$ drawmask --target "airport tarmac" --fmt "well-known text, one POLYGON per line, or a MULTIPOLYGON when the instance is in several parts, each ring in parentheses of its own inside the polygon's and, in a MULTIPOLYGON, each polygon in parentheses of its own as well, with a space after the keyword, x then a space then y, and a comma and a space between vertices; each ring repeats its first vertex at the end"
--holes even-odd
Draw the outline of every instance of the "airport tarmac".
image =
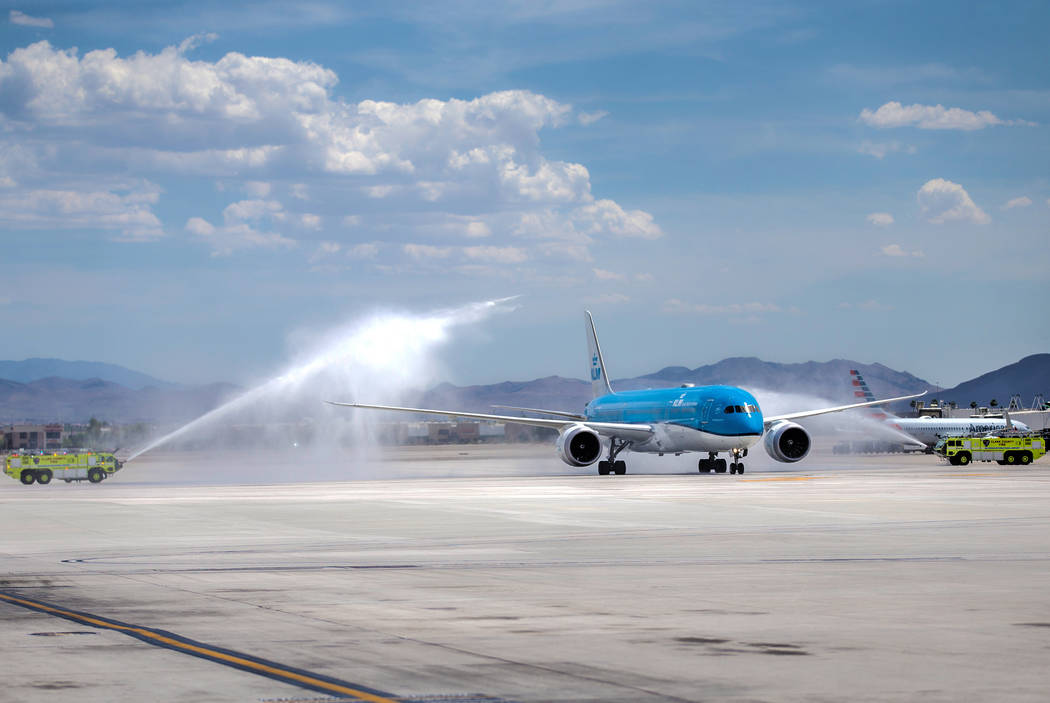
MULTIPOLYGON (((354 466, 333 458, 326 462, 159 453, 142 457, 102 484, 29 486, 5 478, 0 485, 0 647, 5 661, 0 701, 322 701, 339 697, 375 701, 914 701, 1044 701, 1050 683, 1050 460, 1019 469, 980 463, 956 469, 931 456, 816 456, 789 467, 754 458, 743 476, 697 474, 689 457, 668 457, 660 473, 599 477, 584 469, 571 474, 547 446, 403 447, 354 466)), ((658 465, 654 459, 630 464, 635 472, 658 465)))

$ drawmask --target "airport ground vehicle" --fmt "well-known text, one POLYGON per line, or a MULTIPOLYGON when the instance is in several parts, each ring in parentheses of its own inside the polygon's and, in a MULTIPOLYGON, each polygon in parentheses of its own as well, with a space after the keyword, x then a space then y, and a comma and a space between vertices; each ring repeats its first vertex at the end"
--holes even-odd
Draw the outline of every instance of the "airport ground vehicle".
POLYGON ((999 437, 989 436, 948 437, 941 440, 934 446, 934 452, 948 459, 949 463, 955 466, 967 465, 972 461, 995 461, 1001 465, 1027 465, 1043 456, 1046 452, 1046 438, 1035 434, 1021 434, 1016 436, 999 437))
POLYGON ((43 454, 11 454, 4 457, 3 469, 6 474, 26 485, 31 485, 35 482, 42 484, 48 484, 55 478, 68 482, 86 480, 97 484, 123 467, 123 463, 112 454, 103 452, 79 452, 43 454))

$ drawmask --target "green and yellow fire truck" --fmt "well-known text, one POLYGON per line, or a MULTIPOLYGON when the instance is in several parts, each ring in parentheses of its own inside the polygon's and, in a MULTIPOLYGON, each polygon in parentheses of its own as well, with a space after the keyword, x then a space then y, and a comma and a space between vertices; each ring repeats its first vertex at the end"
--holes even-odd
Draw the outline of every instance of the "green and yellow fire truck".
POLYGON ((31 485, 35 482, 44 485, 50 483, 54 477, 68 482, 86 480, 92 483, 98 483, 122 468, 123 464, 112 453, 98 452, 38 454, 11 454, 4 457, 4 473, 26 485, 31 485))
POLYGON ((1027 465, 1043 456, 1046 452, 1046 438, 1038 435, 1020 435, 1003 437, 985 436, 959 437, 949 437, 941 439, 934 447, 934 452, 947 459, 952 466, 968 465, 972 461, 995 461, 1001 465, 1027 465))

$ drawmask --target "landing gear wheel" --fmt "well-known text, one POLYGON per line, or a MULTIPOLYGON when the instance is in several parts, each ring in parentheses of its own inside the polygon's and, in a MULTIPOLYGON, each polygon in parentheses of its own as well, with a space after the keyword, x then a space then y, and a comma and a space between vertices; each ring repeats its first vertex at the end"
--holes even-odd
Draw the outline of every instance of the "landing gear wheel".
POLYGON ((1027 451, 1024 451, 1020 453, 1019 461, 1023 465, 1027 465, 1032 462, 1032 457, 1031 453, 1027 451))
POLYGON ((715 470, 716 473, 725 473, 727 469, 727 463, 725 459, 718 459, 716 463, 715 470))
POLYGON ((88 473, 88 478, 89 482, 94 483, 98 483, 102 481, 104 477, 102 470, 96 467, 89 470, 88 473))
POLYGON ((745 469, 744 463, 742 462, 738 462, 737 467, 737 473, 739 474, 743 474, 745 469))
POLYGON ((625 461, 619 460, 613 463, 613 470, 615 474, 620 475, 625 475, 627 471, 625 461))
POLYGON ((50 483, 52 479, 53 475, 51 470, 47 469, 37 470, 36 478, 37 482, 42 485, 46 485, 50 483))
POLYGON ((36 477, 34 472, 29 470, 23 470, 20 476, 20 480, 22 484, 27 485, 31 485, 36 481, 36 477))
POLYGON ((710 473, 712 469, 711 466, 711 460, 703 459, 698 460, 698 473, 710 473))

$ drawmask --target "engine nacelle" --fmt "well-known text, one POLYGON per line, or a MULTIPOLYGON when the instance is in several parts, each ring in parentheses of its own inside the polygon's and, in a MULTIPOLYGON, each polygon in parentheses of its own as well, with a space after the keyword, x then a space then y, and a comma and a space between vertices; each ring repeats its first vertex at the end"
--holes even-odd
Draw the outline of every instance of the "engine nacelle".
POLYGON ((561 459, 570 466, 578 467, 587 466, 597 461, 601 454, 602 448, 600 437, 597 433, 585 426, 577 424, 568 427, 558 436, 557 449, 561 459))
POLYGON ((780 462, 791 463, 799 461, 808 455, 811 445, 811 440, 807 431, 801 426, 795 423, 784 421, 774 425, 765 433, 764 440, 765 448, 770 457, 780 462))

